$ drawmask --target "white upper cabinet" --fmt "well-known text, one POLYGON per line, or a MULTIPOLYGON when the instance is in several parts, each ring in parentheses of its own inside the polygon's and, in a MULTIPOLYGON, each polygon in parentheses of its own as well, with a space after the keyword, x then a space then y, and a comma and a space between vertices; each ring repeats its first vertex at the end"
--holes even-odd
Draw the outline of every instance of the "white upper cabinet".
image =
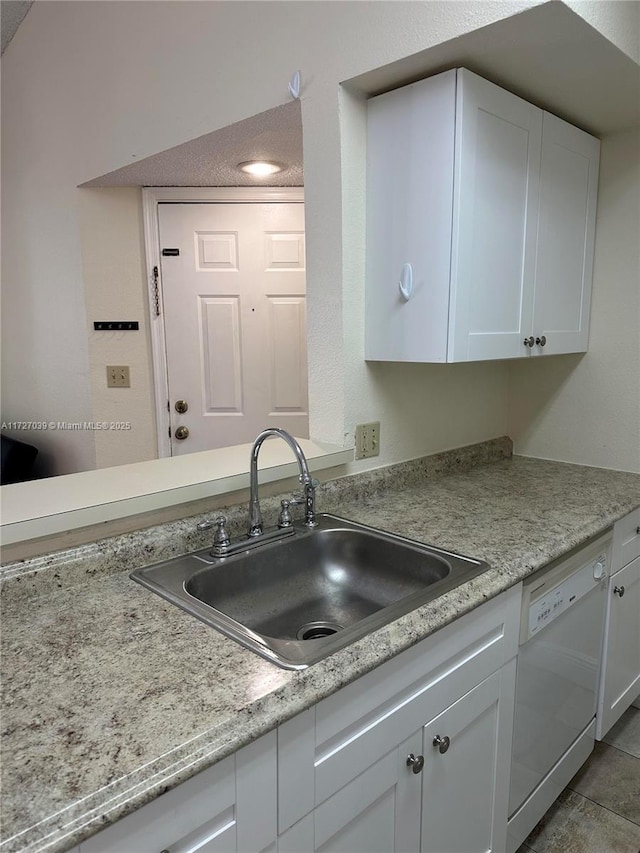
POLYGON ((366 328, 365 357, 370 360, 449 362, 526 357, 547 353, 584 351, 587 343, 599 149, 599 141, 465 69, 450 71, 371 99, 368 106, 366 328))

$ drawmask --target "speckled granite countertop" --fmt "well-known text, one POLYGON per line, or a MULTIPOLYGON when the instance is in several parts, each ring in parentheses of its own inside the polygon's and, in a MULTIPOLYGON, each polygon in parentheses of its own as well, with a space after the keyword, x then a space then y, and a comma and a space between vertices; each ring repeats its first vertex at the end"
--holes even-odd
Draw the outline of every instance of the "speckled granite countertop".
POLYGON ((2 851, 34 850, 63 851, 225 756, 530 574, 551 560, 603 530, 640 504, 640 475, 513 457, 504 442, 439 456, 440 464, 415 463, 327 484, 320 495, 318 508, 490 562, 488 572, 302 672, 282 671, 129 580, 128 571, 137 563, 149 564, 166 557, 180 544, 199 549, 203 542, 190 539, 194 521, 184 522, 182 539, 171 526, 172 546, 159 528, 7 568, 2 598, 3 737, 2 754, 2 851))

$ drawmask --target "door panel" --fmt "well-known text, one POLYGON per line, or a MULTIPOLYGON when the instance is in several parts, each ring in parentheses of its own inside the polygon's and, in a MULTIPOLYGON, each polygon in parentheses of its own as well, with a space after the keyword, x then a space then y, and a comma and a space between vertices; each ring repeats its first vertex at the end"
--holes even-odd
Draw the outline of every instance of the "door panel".
POLYGON ((418 750, 421 741, 419 732, 387 754, 345 787, 316 808, 314 815, 315 851, 327 853, 414 853, 418 850, 420 829, 421 776, 413 773, 406 763, 407 755, 418 750))
POLYGON ((304 297, 285 297, 269 296, 268 300, 269 310, 269 319, 270 413, 276 415, 281 412, 298 413, 306 419, 307 399, 307 378, 305 369, 306 330, 304 297))
POLYGON ((180 425, 189 429, 187 440, 172 439, 172 456, 252 441, 260 430, 272 425, 283 428, 300 437, 308 437, 304 230, 304 208, 302 203, 160 203, 158 212, 161 248, 179 248, 179 256, 162 257, 162 281, 172 436, 180 425), (173 406, 178 399, 188 401, 188 411, 179 415, 173 406))
POLYGON ((515 661, 493 674, 424 727, 423 749, 425 758, 422 801, 422 853, 476 853, 503 850, 506 842, 506 811, 511 731, 509 724, 513 707, 508 695, 513 689, 515 661), (449 745, 443 753, 433 741, 437 737, 449 739, 449 745), (456 813, 456 821, 447 818, 456 813))
POLYGON ((634 700, 640 687, 640 556, 610 577, 609 586, 609 596, 606 639, 603 657, 604 665, 602 676, 598 737, 602 738, 634 700))
POLYGON ((460 123, 456 138, 456 161, 449 353, 449 361, 507 358, 527 355, 522 338, 530 333, 533 305, 533 289, 539 182, 538 178, 542 130, 542 111, 512 94, 463 69, 458 72, 457 115, 460 123))
POLYGON ((544 334, 546 341, 544 352, 548 354, 587 351, 588 336, 600 145, 598 140, 549 113, 544 113, 537 264, 536 270, 533 333, 538 337, 544 334))
POLYGON ((238 297, 199 297, 198 311, 200 319, 202 348, 203 410, 208 413, 234 412, 240 414, 242 410, 242 374, 240 308, 238 297))

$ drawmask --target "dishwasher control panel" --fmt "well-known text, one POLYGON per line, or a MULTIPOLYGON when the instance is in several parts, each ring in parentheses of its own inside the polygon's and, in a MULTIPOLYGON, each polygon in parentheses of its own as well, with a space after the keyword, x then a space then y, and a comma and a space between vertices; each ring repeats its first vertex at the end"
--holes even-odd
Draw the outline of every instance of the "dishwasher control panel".
POLYGON ((523 604, 520 643, 524 643, 543 629, 575 603, 601 584, 607 578, 610 552, 610 540, 600 539, 566 560, 553 564, 537 573, 525 582, 523 592, 523 604))

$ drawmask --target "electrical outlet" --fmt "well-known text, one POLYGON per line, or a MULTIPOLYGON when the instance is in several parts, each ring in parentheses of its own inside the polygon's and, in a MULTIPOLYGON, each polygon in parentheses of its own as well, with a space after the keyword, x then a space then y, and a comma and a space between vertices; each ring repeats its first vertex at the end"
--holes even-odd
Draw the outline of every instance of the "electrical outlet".
POLYGON ((123 365, 107 365, 107 387, 113 388, 120 387, 130 387, 130 370, 129 366, 123 365))
POLYGON ((380 422, 373 422, 369 423, 356 425, 355 442, 355 460, 378 456, 380 451, 380 422))

